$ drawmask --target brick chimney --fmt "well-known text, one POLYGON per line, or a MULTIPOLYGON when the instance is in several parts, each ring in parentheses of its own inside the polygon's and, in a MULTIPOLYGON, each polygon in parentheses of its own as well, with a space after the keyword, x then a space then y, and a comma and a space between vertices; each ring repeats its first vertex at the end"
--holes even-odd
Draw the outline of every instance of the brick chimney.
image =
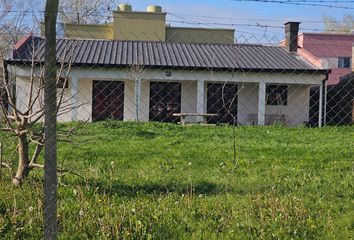
POLYGON ((298 35, 300 22, 289 22, 285 23, 285 46, 289 52, 296 52, 298 47, 298 35))

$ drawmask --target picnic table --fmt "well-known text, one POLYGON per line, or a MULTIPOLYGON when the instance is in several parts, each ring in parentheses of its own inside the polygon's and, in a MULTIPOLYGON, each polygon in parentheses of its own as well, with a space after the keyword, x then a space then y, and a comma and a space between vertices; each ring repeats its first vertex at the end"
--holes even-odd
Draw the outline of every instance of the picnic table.
POLYGON ((173 113, 172 115, 176 117, 180 117, 180 124, 182 125, 186 125, 186 117, 189 116, 202 116, 204 121, 206 120, 206 117, 213 117, 218 116, 218 114, 208 113, 173 113))

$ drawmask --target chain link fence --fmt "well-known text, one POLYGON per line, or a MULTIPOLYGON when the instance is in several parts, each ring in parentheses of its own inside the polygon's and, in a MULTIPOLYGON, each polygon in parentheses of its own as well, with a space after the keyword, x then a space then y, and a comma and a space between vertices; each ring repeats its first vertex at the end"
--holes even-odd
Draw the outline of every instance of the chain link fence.
MULTIPOLYGON (((114 196, 123 197, 117 210, 121 216, 101 209, 91 213, 88 206, 80 206, 79 202, 67 201, 79 210, 79 225, 86 216, 94 221, 89 238, 108 236, 129 238, 127 219, 133 219, 137 236, 148 236, 153 230, 137 226, 153 220, 135 219, 137 208, 125 209, 137 192, 165 195, 176 192, 182 196, 180 204, 198 199, 216 210, 205 213, 204 218, 219 218, 219 226, 210 226, 222 234, 233 215, 233 197, 218 199, 216 205, 208 205, 206 195, 227 194, 238 173, 240 155, 253 155, 252 151, 238 142, 243 139, 249 143, 249 129, 259 129, 255 126, 275 125, 278 133, 303 126, 314 127, 352 125, 354 121, 354 83, 351 58, 354 35, 300 33, 298 22, 286 22, 282 37, 275 37, 266 31, 260 34, 229 29, 212 29, 189 22, 193 27, 174 27, 166 23, 164 14, 157 8, 146 12, 114 11, 111 23, 98 25, 61 23, 57 38, 57 86, 59 155, 60 194, 64 194, 69 184, 76 199, 84 198, 85 192, 76 186, 82 184, 90 193, 108 195, 113 198, 95 199, 95 204, 114 208, 114 196), (188 179, 180 186, 169 183, 148 187, 141 185, 136 188, 110 183, 107 189, 97 175, 123 174, 128 179, 141 178, 147 181, 148 177, 133 173, 126 169, 131 175, 125 175, 115 168, 115 161, 96 169, 92 167, 92 155, 97 161, 105 158, 107 152, 116 152, 108 148, 100 152, 85 148, 86 145, 108 137, 100 134, 86 136, 100 121, 109 128, 131 127, 130 132, 136 131, 135 126, 142 126, 138 135, 146 137, 146 143, 156 135, 156 130, 144 130, 144 122, 162 122, 171 124, 155 125, 162 130, 179 125, 194 127, 198 125, 232 127, 231 148, 226 149, 233 161, 221 161, 217 167, 228 181, 220 189, 212 184, 203 184, 192 179, 198 178, 198 170, 190 170, 192 163, 180 168, 188 179), (87 169, 75 162, 65 163, 70 154, 87 165, 87 169), (74 176, 75 180, 65 180, 67 175, 74 176), (120 223, 114 227, 113 220, 120 223)), ((43 127, 44 55, 45 39, 37 32, 21 32, 21 38, 16 42, 3 42, 0 84, 1 127, 0 168, 1 180, 14 178, 24 180, 29 171, 41 165, 44 133, 43 127), (22 154, 26 154, 27 169, 19 175, 17 167, 22 154)), ((284 213, 292 216, 292 220, 282 218, 281 222, 287 226, 294 225, 300 229, 301 234, 311 229, 309 217, 305 214, 306 208, 301 199, 294 198, 278 199, 276 190, 272 189, 265 195, 253 195, 252 206, 262 212, 263 203, 278 213, 294 206, 297 210, 284 213)), ((207 158, 218 158, 212 154, 204 156, 202 152, 196 153, 173 149, 173 140, 161 155, 168 160, 163 160, 152 150, 145 150, 159 162, 160 170, 173 181, 178 163, 168 158, 189 159, 201 155, 207 158)), ((119 156, 124 156, 128 159, 144 158, 144 153, 135 154, 121 149, 119 156)), ((269 236, 266 230, 247 230, 251 236, 269 236)), ((59 214, 71 214, 60 204, 59 214)), ((306 237, 295 232, 284 236, 306 237)), ((183 237, 188 237, 191 231, 187 226, 183 237)), ((177 135, 186 128, 171 131, 177 135)), ((150 209, 160 220, 164 217, 150 209)), ((187 134, 181 141, 189 142, 187 134)), ((150 148, 157 148, 151 140, 150 148)), ((41 184, 33 180, 32 185, 41 184)), ((112 141, 118 136, 111 135, 112 141)), ((174 196, 167 201, 175 201, 174 196)), ((41 175, 34 174, 35 179, 41 175)))

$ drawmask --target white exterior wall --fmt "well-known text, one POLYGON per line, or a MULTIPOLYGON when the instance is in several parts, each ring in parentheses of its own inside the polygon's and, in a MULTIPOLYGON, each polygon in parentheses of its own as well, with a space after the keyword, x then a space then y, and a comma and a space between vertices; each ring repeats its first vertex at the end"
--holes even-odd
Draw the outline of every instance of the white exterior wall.
POLYGON ((309 108, 310 90, 310 86, 302 85, 288 85, 288 100, 286 106, 266 106, 266 124, 272 124, 274 117, 276 118, 277 115, 284 115, 285 119, 284 124, 288 126, 293 126, 300 125, 308 121, 309 115, 309 108), (267 120, 267 115, 269 116, 268 121, 267 120))
MULTIPOLYGON (((28 110, 28 106, 30 95, 30 79, 27 77, 18 77, 16 80, 16 104, 19 111, 24 112, 28 110)), ((62 105, 61 103, 62 108, 59 110, 58 117, 58 121, 62 122, 66 122, 71 121, 71 110, 66 107, 70 104, 71 96, 70 87, 71 87, 69 82, 69 88, 63 90, 61 89, 57 89, 57 94, 59 98, 63 91, 62 105)), ((44 108, 44 91, 43 87, 38 93, 37 85, 38 83, 36 79, 33 85, 32 92, 32 99, 36 98, 39 93, 39 96, 32 106, 30 107, 32 111, 30 114, 36 114, 31 118, 35 118, 39 116, 39 114, 43 114, 44 108)))
POLYGON ((246 83, 242 84, 238 84, 238 92, 239 90, 238 99, 238 114, 237 118, 238 122, 242 125, 252 125, 257 124, 258 114, 258 84, 254 83, 246 83))
MULTIPOLYGON (((190 113, 196 113, 197 111, 197 82, 195 81, 183 81, 181 85, 181 112, 190 113)), ((190 116, 186 117, 186 122, 195 122, 197 121, 196 117, 190 116)))
MULTIPOLYGON (((307 121, 308 121, 309 115, 310 85, 301 85, 295 84, 293 85, 288 85, 288 98, 287 105, 282 106, 266 105, 266 111, 265 116, 266 124, 272 124, 278 120, 279 121, 284 119, 283 124, 288 126, 292 126, 299 125, 307 121)), ((258 84, 251 83, 253 84, 239 84, 238 107, 238 122, 242 125, 250 125, 257 124, 258 106, 258 84)))
MULTIPOLYGON (((150 81, 168 81, 181 82, 181 112, 197 112, 197 80, 204 80, 204 100, 203 105, 206 113, 207 82, 237 82, 239 90, 238 101, 238 120, 240 124, 245 125, 257 123, 258 103, 258 84, 262 80, 268 83, 288 84, 288 106, 266 106, 266 123, 270 123, 272 115, 285 115, 286 119, 286 125, 298 125, 308 120, 309 102, 309 90, 311 85, 318 85, 325 75, 318 74, 252 73, 248 73, 244 75, 241 73, 234 73, 216 72, 212 74, 208 72, 188 71, 172 71, 172 77, 166 77, 165 71, 151 70, 144 77, 141 87, 140 121, 149 121, 149 107, 150 81)), ((78 86, 79 90, 77 98, 78 102, 77 116, 77 120, 82 121, 90 121, 92 113, 92 84, 93 80, 125 81, 124 106, 124 120, 134 120, 136 115, 135 106, 135 82, 128 78, 126 71, 122 70, 109 70, 79 69, 73 68, 70 77, 78 79, 78 86)), ((27 101, 29 80, 25 78, 29 73, 29 68, 18 68, 16 70, 19 77, 17 81, 17 104, 23 109, 22 103, 27 101)), ((59 121, 66 122, 72 120, 72 115, 70 111, 58 117, 59 121)), ((65 98, 69 99, 71 96, 71 81, 69 81, 69 89, 65 89, 65 98)), ((196 121, 196 117, 190 117, 185 120, 191 122, 196 121)))

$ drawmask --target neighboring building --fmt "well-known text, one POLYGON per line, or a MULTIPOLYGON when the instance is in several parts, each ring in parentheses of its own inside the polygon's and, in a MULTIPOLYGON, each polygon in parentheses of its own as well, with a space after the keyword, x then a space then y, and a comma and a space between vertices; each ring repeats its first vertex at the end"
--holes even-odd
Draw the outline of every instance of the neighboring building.
POLYGON ((329 86, 327 94, 327 102, 326 123, 329 125, 345 125, 354 124, 354 73, 350 73, 350 74, 343 76, 338 84, 329 86))
MULTIPOLYGON (((65 23, 63 27, 64 29, 64 36, 69 38, 95 39, 141 41, 158 41, 167 42, 190 43, 234 43, 234 29, 206 28, 173 27, 168 25, 166 21, 166 13, 162 11, 162 7, 152 5, 147 7, 147 11, 133 11, 131 5, 127 4, 119 4, 117 10, 113 12, 113 19, 112 23, 106 24, 79 24, 65 23)), ((42 35, 44 29, 42 24, 42 35)))
MULTIPOLYGON (((331 69, 323 88, 323 92, 322 96, 323 106, 322 125, 333 125, 352 124, 351 120, 352 110, 348 110, 353 106, 353 100, 350 96, 353 91, 353 85, 349 80, 348 76, 354 71, 353 64, 353 56, 352 46, 354 42, 354 34, 328 33, 302 33, 298 35, 297 45, 298 43, 298 54, 304 58, 309 62, 319 68, 331 69), (344 77, 348 80, 341 82, 344 77)), ((319 113, 320 95, 320 89, 318 86, 311 89, 310 112, 310 125, 317 125, 319 113)), ((284 46, 284 41, 280 44, 284 46)))
POLYGON ((327 85, 333 85, 339 83, 340 78, 352 72, 351 66, 352 58, 352 45, 354 42, 354 34, 326 33, 301 33, 298 37, 299 50, 299 54, 306 58, 310 59, 312 58, 317 66, 322 68, 331 69, 331 72, 327 81, 327 85))

